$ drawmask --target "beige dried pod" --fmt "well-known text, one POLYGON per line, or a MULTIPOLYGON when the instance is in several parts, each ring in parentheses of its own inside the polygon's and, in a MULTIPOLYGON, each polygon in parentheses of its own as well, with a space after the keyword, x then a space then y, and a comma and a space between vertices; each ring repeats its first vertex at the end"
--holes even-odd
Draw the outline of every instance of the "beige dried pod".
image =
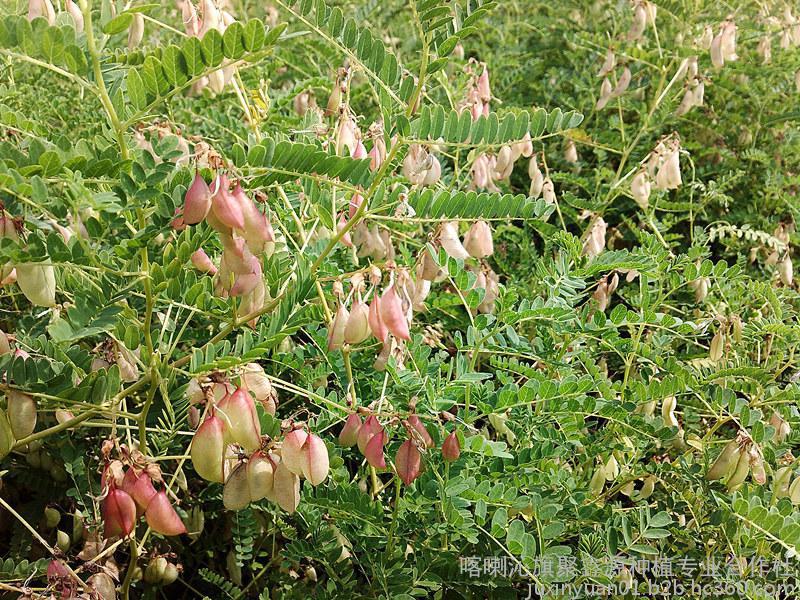
POLYGON ((554 189, 554 185, 550 177, 545 177, 542 184, 542 196, 545 202, 551 205, 556 204, 557 200, 556 195, 554 189))
POLYGON ((779 262, 777 266, 779 277, 782 284, 787 287, 791 287, 793 282, 793 264, 787 251, 779 262))
POLYGON ((491 228, 486 221, 479 220, 474 223, 464 236, 463 245, 472 258, 484 258, 493 254, 493 240, 491 228))
POLYGON ((230 474, 225 482, 223 489, 223 503, 226 509, 236 511, 241 510, 247 506, 251 500, 247 466, 245 463, 240 463, 230 474))
POLYGON ((144 18, 142 13, 136 12, 133 16, 129 29, 127 45, 129 50, 133 50, 139 46, 143 38, 145 25, 144 18))
POLYGON ((707 480, 712 481, 722 479, 731 473, 738 461, 741 452, 738 439, 734 439, 729 441, 717 457, 715 461, 709 469, 706 475, 707 480))
POLYGON ((469 258, 469 254, 462 244, 458 234, 458 221, 449 221, 442 223, 438 240, 441 246, 451 258, 464 260, 469 258))
POLYGON ((712 339, 709 349, 709 359, 713 362, 717 362, 721 360, 724 354, 725 340, 725 333, 722 328, 719 328, 712 339))
POLYGON ((511 147, 507 144, 502 146, 496 157, 496 162, 493 171, 494 179, 499 180, 505 180, 510 176, 514 166, 514 153, 511 147))
POLYGON ((703 302, 709 293, 710 285, 710 277, 700 277, 688 283, 688 285, 695 292, 695 301, 699 303, 703 302))
POLYGON ((629 41, 637 41, 641 39, 646 27, 648 15, 645 3, 640 1, 634 5, 634 11, 632 23, 627 36, 629 41))
POLYGON ((679 149, 677 147, 667 154, 663 162, 660 166, 655 176, 656 189, 666 190, 675 189, 680 186, 682 182, 680 169, 679 156, 679 149))
POLYGON ((14 436, 18 441, 25 438, 33 433, 37 420, 37 409, 35 401, 30 395, 11 389, 6 391, 8 419, 14 436))
POLYGON ((615 87, 612 93, 613 98, 620 97, 628 88, 630 84, 632 76, 630 69, 626 66, 615 87))
POLYGON ((598 77, 604 77, 609 74, 613 70, 616 65, 616 56, 614 52, 609 48, 606 53, 603 64, 597 74, 598 77))
POLYGON ((759 485, 765 485, 767 477, 765 469, 763 456, 754 442, 748 451, 748 457, 750 470, 753 482, 759 485))
POLYGON ((774 410, 768 423, 775 429, 775 431, 773 438, 775 442, 780 443, 786 439, 791 432, 791 428, 788 422, 784 420, 781 414, 774 410))
POLYGON ((713 40, 714 36, 713 29, 711 25, 706 25, 703 30, 702 34, 695 40, 696 47, 705 50, 709 50, 713 40))
POLYGON ((631 184, 631 194, 639 207, 643 210, 647 210, 649 206, 649 199, 651 191, 651 185, 645 169, 640 169, 632 179, 631 184))
POLYGON ((605 249, 606 243, 607 224, 602 217, 598 217, 592 224, 585 237, 583 247, 583 254, 589 257, 596 257, 605 249))
POLYGON ((612 97, 613 92, 613 88, 611 82, 606 76, 601 84, 600 95, 595 106, 595 110, 602 110, 607 104, 612 97))
POLYGON ((300 481, 299 477, 288 469, 283 462, 279 462, 274 470, 273 483, 273 492, 276 503, 284 510, 291 514, 295 512, 300 500, 300 481))
POLYGON ((530 158, 528 169, 528 174, 531 181, 529 196, 535 199, 539 197, 542 193, 544 184, 544 176, 538 165, 536 156, 534 153, 530 158))
POLYGON ((569 163, 574 164, 578 162, 578 155, 576 146, 573 140, 569 139, 566 143, 564 151, 564 157, 565 161, 569 163))

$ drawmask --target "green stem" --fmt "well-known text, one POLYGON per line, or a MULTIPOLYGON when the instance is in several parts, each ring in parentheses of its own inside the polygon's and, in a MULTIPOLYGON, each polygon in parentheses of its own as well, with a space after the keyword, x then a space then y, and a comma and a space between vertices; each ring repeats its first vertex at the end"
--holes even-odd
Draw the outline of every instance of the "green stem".
POLYGON ((130 537, 130 558, 124 581, 120 590, 123 600, 129 600, 130 589, 133 579, 133 574, 136 567, 136 563, 138 556, 138 548, 134 537, 130 537))
POLYGON ((92 14, 90 3, 86 0, 79 0, 80 7, 84 17, 85 31, 87 46, 92 62, 92 66, 95 79, 95 83, 100 100, 107 114, 112 126, 115 131, 121 154, 123 160, 127 160, 129 155, 124 135, 124 130, 108 93, 103 77, 99 53, 93 31, 92 14))
POLYGON ((399 506, 402 490, 401 481, 399 477, 395 475, 395 503, 393 508, 392 519, 388 536, 386 555, 391 558, 394 544, 394 537, 397 525, 397 517, 399 510, 399 506))

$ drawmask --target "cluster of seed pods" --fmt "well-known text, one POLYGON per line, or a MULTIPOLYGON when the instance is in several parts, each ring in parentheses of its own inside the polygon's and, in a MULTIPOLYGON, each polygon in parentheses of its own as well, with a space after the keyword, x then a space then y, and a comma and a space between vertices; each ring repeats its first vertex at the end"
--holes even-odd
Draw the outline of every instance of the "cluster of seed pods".
POLYGON ((634 176, 631 181, 631 195, 640 207, 646 209, 649 205, 649 199, 652 189, 661 190, 668 190, 675 189, 681 185, 682 181, 680 167, 680 143, 676 136, 668 136, 657 144, 655 148, 648 156, 642 167, 634 176))
POLYGON ((622 96, 627 90, 631 82, 632 74, 628 66, 624 66, 621 73, 616 80, 614 85, 607 75, 613 74, 615 69, 619 65, 615 54, 610 48, 606 54, 603 62, 598 73, 598 77, 603 77, 600 89, 600 94, 595 106, 595 110, 601 110, 606 107, 609 101, 622 96))
POLYGON ((735 491, 743 485, 749 473, 752 478, 753 482, 762 486, 767 480, 763 456, 759 447, 746 432, 740 431, 736 437, 727 443, 707 472, 706 479, 712 481, 724 479, 728 491, 735 491))
MULTIPOLYGON (((370 414, 363 420, 357 411, 349 415, 339 435, 339 443, 346 448, 356 446, 372 468, 380 470, 387 469, 384 448, 390 438, 385 428, 374 414, 370 414)), ((434 447, 434 441, 418 415, 412 413, 401 423, 408 439, 401 443, 394 457, 394 466, 397 474, 405 485, 409 485, 422 474, 423 454, 434 447)), ((460 443, 454 430, 444 440, 441 450, 443 459, 448 462, 456 461, 460 455, 460 443)))
MULTIPOLYGON (((484 289, 484 297, 477 309, 479 313, 493 313, 496 298, 499 294, 499 278, 485 259, 492 255, 494 251, 492 230, 486 221, 475 221, 461 239, 458 222, 450 221, 441 224, 434 237, 434 248, 443 248, 449 257, 461 260, 476 259, 478 264, 471 264, 467 267, 477 275, 473 289, 484 289)), ((419 280, 430 282, 437 282, 445 279, 445 274, 434 261, 428 250, 424 249, 418 262, 417 275, 419 280)))
POLYGON ((104 495, 101 504, 105 538, 126 537, 134 530, 139 517, 144 516, 149 528, 165 536, 176 536, 186 532, 185 526, 172 505, 166 492, 155 488, 153 481, 161 482, 160 470, 152 464, 140 465, 133 463, 127 466, 120 460, 111 460, 104 468, 101 480, 101 485, 104 495))
POLYGON ((641 41, 648 24, 656 29, 657 6, 654 2, 647 0, 635 0, 632 2, 633 14, 633 19, 627 37, 629 41, 641 41))
POLYGON ((224 484, 223 503, 230 510, 240 510, 252 502, 267 498, 290 513, 296 511, 300 498, 300 478, 304 477, 313 485, 318 485, 327 477, 329 466, 328 449, 319 437, 302 429, 292 427, 284 436, 281 444, 263 439, 255 402, 259 401, 271 415, 275 413, 275 396, 263 371, 256 364, 247 365, 241 376, 240 387, 235 387, 226 382, 212 382, 202 385, 194 379, 189 391, 190 401, 199 394, 207 404, 207 416, 197 429, 191 443, 190 454, 196 472, 207 481, 224 484))
POLYGON ((244 191, 239 183, 232 187, 225 173, 219 173, 210 188, 198 171, 186 193, 184 206, 173 222, 173 226, 178 229, 205 221, 219 234, 223 249, 218 268, 201 247, 191 257, 192 264, 199 270, 215 276, 215 292, 222 297, 236 297, 240 299, 239 310, 241 314, 248 314, 260 310, 268 300, 268 292, 263 277, 261 256, 270 257, 275 247, 275 236, 269 218, 244 191))

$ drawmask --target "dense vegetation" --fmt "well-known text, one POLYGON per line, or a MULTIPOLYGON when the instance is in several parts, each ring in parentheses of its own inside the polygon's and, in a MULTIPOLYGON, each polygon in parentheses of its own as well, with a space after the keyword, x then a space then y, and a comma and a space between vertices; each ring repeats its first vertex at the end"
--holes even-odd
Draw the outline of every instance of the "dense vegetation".
POLYGON ((789 0, 603 0, 228 1, 11 0, 0 12, 0 598, 328 598, 627 597, 670 585, 667 596, 774 598, 797 582, 800 515, 798 312, 800 303, 792 266, 800 184, 800 12, 789 0))

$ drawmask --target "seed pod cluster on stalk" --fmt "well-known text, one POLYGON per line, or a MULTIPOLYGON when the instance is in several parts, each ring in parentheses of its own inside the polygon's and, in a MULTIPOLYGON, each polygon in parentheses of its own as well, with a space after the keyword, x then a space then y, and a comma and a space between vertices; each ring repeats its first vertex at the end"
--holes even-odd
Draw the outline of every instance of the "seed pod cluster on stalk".
POLYGON ((729 493, 735 491, 743 485, 749 475, 751 475, 753 482, 758 485, 763 485, 767 479, 763 455, 760 448, 746 432, 740 431, 735 438, 729 441, 718 455, 706 474, 706 479, 710 481, 723 480, 729 493))
POLYGON ((606 246, 606 240, 607 224, 601 216, 597 216, 592 222, 586 232, 583 244, 583 254, 591 258, 595 257, 602 253, 606 246))
MULTIPOLYGON (((262 310, 269 300, 269 293, 264 280, 261 257, 269 258, 275 250, 275 234, 268 216, 244 191, 240 182, 232 186, 225 173, 219 173, 210 187, 198 171, 186 192, 182 214, 178 217, 183 225, 194 225, 204 220, 219 234, 223 249, 218 268, 201 247, 191 257, 192 264, 199 270, 214 276, 215 292, 218 296, 239 298, 239 312, 245 315, 262 310)), ((249 321, 251 326, 255 326, 258 316, 249 321)))
POLYGON ((598 308, 597 309, 604 313, 609 304, 611 297, 619 286, 619 276, 617 272, 612 274, 606 275, 600 279, 594 292, 591 297, 596 301, 598 308))
POLYGON ((205 404, 207 413, 205 420, 198 427, 191 442, 190 454, 194 468, 200 476, 210 482, 223 483, 223 505, 230 510, 241 510, 251 503, 266 498, 290 513, 295 511, 299 503, 301 477, 307 479, 311 485, 319 485, 327 478, 329 467, 328 451, 320 437, 301 428, 290 428, 285 434, 280 444, 261 436, 261 428, 255 402, 260 403, 266 412, 274 415, 277 404, 277 395, 263 369, 257 363, 249 363, 242 368, 239 388, 214 376, 208 381, 192 380, 187 388, 187 394, 193 406, 205 404))
POLYGON ((709 48, 712 65, 718 69, 723 67, 726 62, 731 62, 737 60, 736 43, 737 28, 735 23, 731 18, 721 23, 719 31, 712 39, 709 48))
POLYGON ((157 490, 152 482, 162 482, 160 471, 154 463, 147 463, 137 452, 136 457, 126 459, 127 465, 122 460, 110 460, 104 467, 101 480, 101 486, 104 495, 101 501, 101 512, 103 520, 105 538, 126 537, 133 531, 139 517, 143 516, 151 530, 166 536, 174 536, 186 533, 186 528, 174 508, 165 490, 157 490))
POLYGON ((633 13, 633 19, 627 35, 628 41, 640 41, 648 25, 652 26, 654 30, 656 26, 657 5, 653 2, 648 0, 636 0, 632 3, 633 13))
POLYGON ((682 183, 680 168, 680 142, 674 134, 661 140, 647 157, 645 165, 648 180, 653 183, 653 189, 660 190, 669 190, 678 188, 682 183))
MULTIPOLYGON (((389 433, 374 414, 368 414, 364 420, 358 412, 353 412, 347 418, 340 432, 338 440, 343 447, 357 446, 359 451, 365 458, 370 466, 380 470, 387 468, 384 448, 389 441, 389 433)), ((397 476, 408 486, 422 474, 424 456, 435 447, 435 443, 427 428, 417 414, 411 413, 401 424, 406 438, 399 446, 394 457, 394 465, 397 476)), ((454 462, 459 458, 461 449, 460 443, 455 431, 447 435, 441 447, 442 457, 447 462, 454 462)), ((389 423, 395 423, 398 419, 392 419, 389 423)))
MULTIPOLYGON (((611 100, 621 97, 627 90, 630 85, 632 78, 632 74, 630 69, 627 65, 623 67, 621 72, 616 78, 616 83, 612 85, 612 80, 607 76, 612 74, 617 66, 617 61, 616 56, 612 49, 608 49, 601 67, 598 73, 598 77, 604 77, 600 87, 600 93, 597 101, 595 105, 595 110, 603 110, 611 100)), ((575 162, 566 158, 567 162, 575 162)))

